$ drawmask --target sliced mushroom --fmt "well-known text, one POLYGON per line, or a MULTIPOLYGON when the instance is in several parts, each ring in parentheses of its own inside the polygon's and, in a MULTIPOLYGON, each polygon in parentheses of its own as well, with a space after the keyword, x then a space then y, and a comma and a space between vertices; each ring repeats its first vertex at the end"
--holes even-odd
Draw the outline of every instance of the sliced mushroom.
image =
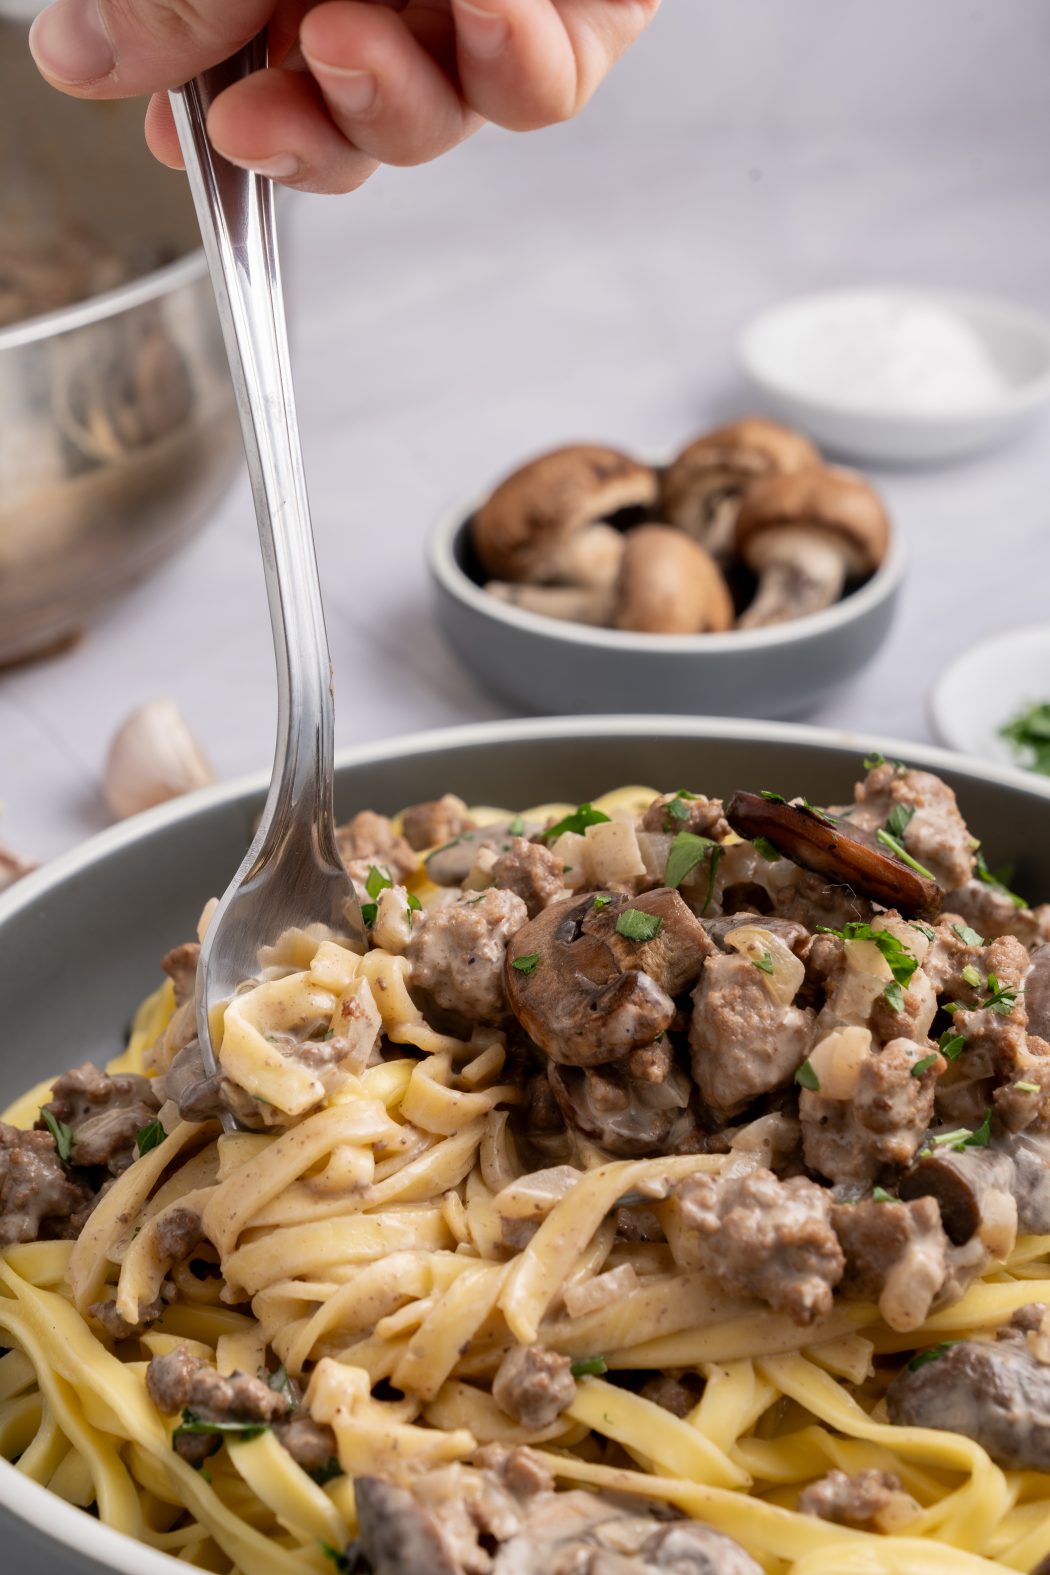
POLYGON ((637 527, 627 534, 617 585, 613 623, 620 630, 664 634, 688 634, 726 631, 732 624, 734 609, 728 586, 714 558, 692 538, 673 526, 650 524, 637 527))
POLYGON ((954 1246, 961 1246, 985 1231, 1006 1228, 1007 1237, 1016 1234, 1017 1209, 1013 1199, 1014 1165, 1008 1153, 990 1148, 971 1148, 959 1151, 943 1152, 943 1145, 916 1162, 902 1177, 898 1189, 902 1199, 909 1200, 926 1196, 933 1197, 938 1204, 945 1233, 954 1246), (1008 1230, 1012 1218, 1013 1231, 1008 1230))
POLYGON ((715 948, 678 892, 662 887, 631 900, 604 892, 554 903, 514 935, 507 952, 506 985, 510 1007, 533 1041, 555 1061, 581 1066, 598 1066, 653 1043, 670 1026, 675 1014, 674 998, 697 980, 705 958, 715 948), (617 925, 645 929, 645 919, 660 921, 658 929, 649 939, 635 940, 617 930, 617 925), (643 917, 640 925, 622 917, 629 908, 643 917))
POLYGON ((848 834, 840 821, 834 821, 808 806, 774 801, 754 793, 736 792, 726 810, 727 819, 735 832, 750 840, 760 836, 771 842, 785 858, 838 884, 844 884, 884 906, 898 910, 902 914, 928 918, 940 912, 943 895, 938 884, 916 873, 900 860, 848 834))
MULTIPOLYGON (((410 1491, 382 1478, 371 1476, 358 1476, 353 1483, 358 1526, 357 1546, 367 1561, 367 1569, 374 1575, 458 1575, 460 1566, 452 1560, 436 1520, 410 1491)), ((346 1568, 359 1568, 356 1559, 347 1558, 346 1568)))
POLYGON ((740 628, 762 628, 814 613, 838 600, 848 579, 866 577, 880 567, 889 544, 889 521, 879 496, 862 477, 841 469, 813 469, 795 474, 770 477, 755 484, 742 503, 735 525, 735 550, 760 578, 755 598, 737 622, 740 628))
POLYGON ((719 567, 703 547, 678 528, 655 523, 634 527, 622 540, 622 553, 615 585, 542 585, 489 582, 485 589, 503 601, 523 609, 557 619, 651 634, 692 634, 724 631, 732 626, 734 611, 731 594, 719 567))
POLYGON ((480 852, 485 848, 504 853, 510 850, 516 835, 530 839, 544 828, 540 821, 525 821, 520 817, 510 820, 471 828, 431 852, 424 860, 424 866, 429 879, 439 886, 460 886, 468 878, 480 852))
POLYGON ((742 498, 754 482, 766 475, 792 472, 820 465, 820 454, 803 435, 767 420, 749 417, 699 437, 682 451, 665 473, 661 491, 662 513, 671 523, 684 529, 721 562, 730 556, 736 519, 742 498))
POLYGON ((626 511, 645 516, 656 502, 658 483, 655 471, 617 450, 582 444, 554 451, 522 467, 500 484, 475 515, 471 527, 472 543, 485 575, 493 580, 537 584, 611 586, 616 577, 622 548, 622 535, 606 522, 626 511))
POLYGON ((549 1063, 548 1076, 559 1107, 570 1125, 611 1154, 622 1157, 668 1153, 697 1131, 689 1106, 692 1085, 688 1077, 672 1063, 658 1082, 631 1075, 630 1058, 626 1062, 591 1069, 549 1063))

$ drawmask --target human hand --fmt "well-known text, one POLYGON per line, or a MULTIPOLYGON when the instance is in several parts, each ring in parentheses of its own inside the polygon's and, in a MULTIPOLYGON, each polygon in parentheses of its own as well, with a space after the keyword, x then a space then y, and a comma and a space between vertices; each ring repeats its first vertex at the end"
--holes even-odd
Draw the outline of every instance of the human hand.
POLYGON ((73 96, 98 99, 154 94, 146 118, 146 138, 157 159, 176 168, 182 163, 165 91, 224 59, 268 25, 271 66, 232 85, 215 100, 207 121, 212 143, 226 158, 301 190, 345 193, 360 186, 380 163, 414 166, 452 148, 487 120, 512 130, 531 130, 568 119, 584 105, 605 75, 653 17, 661 0, 327 0, 315 5, 308 0, 55 0, 34 22, 29 41, 38 67, 50 83, 73 96))

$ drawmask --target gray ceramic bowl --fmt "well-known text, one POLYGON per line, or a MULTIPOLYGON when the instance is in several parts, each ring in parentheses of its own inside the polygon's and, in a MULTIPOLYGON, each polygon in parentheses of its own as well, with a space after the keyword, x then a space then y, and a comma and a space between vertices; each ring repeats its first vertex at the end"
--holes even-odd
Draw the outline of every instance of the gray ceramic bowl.
MULTIPOLYGON (((342 817, 365 805, 388 811, 453 789, 471 800, 514 806, 556 799, 583 800, 610 786, 642 781, 664 787, 683 783, 724 795, 737 786, 773 787, 829 803, 848 795, 864 754, 875 748, 944 774, 958 792, 964 814, 987 843, 990 862, 1016 861, 1018 887, 1036 897, 1050 892, 1050 784, 1015 771, 981 766, 941 750, 798 727, 702 719, 618 717, 490 724, 417 736, 345 753, 338 766, 337 807, 342 817)), ((159 956, 192 932, 203 900, 225 884, 244 852, 267 785, 261 777, 210 789, 125 822, 22 881, 0 900, 0 1007, 4 1052, 0 1066, 0 1104, 5 1104, 41 1077, 87 1057, 101 1060, 117 1052, 134 1007, 156 981, 159 956)), ((182 1565, 101 1525, 0 1462, 0 1566, 13 1575, 173 1575, 182 1565)))
POLYGON ((805 716, 861 671, 873 657, 890 629, 905 568, 905 555, 899 536, 894 535, 886 562, 865 584, 823 612, 769 629, 689 636, 637 634, 559 621, 510 606, 483 590, 473 559, 469 533, 470 516, 460 511, 440 525, 430 541, 429 560, 439 626, 464 665, 489 689, 521 710, 544 714, 650 712, 767 718, 805 716))

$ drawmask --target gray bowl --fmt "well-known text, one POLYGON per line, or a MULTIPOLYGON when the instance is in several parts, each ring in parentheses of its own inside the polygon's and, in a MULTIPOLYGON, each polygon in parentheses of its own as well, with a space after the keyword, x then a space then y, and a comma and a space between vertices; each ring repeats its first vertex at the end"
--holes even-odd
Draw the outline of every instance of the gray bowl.
POLYGON ((33 655, 79 631, 99 610, 165 560, 201 526, 242 465, 240 434, 219 324, 185 179, 156 166, 142 142, 140 103, 84 103, 59 96, 38 77, 25 45, 25 28, 0 21, 0 144, 6 149, 0 221, 12 236, 22 227, 63 235, 63 225, 79 225, 111 249, 131 282, 0 329, 0 664, 33 655))
POLYGON ((470 514, 460 511, 437 527, 429 546, 429 563, 439 627, 463 663, 486 688, 522 711, 550 714, 651 712, 768 718, 806 716, 866 667, 890 631, 905 568, 905 551, 896 533, 884 564, 867 582, 825 611, 771 628, 691 636, 638 634, 560 621, 512 607, 483 590, 470 543, 470 514))
MULTIPOLYGON (((848 795, 864 754, 874 749, 941 773, 955 789, 971 826, 986 837, 990 863, 1016 861, 1018 888, 1037 897, 1050 891, 1050 784, 1009 769, 985 767, 937 749, 800 727, 703 719, 618 717, 490 724, 416 736, 342 754, 338 767, 337 808, 344 817, 365 806, 387 811, 452 789, 472 801, 516 806, 562 798, 579 802, 615 785, 644 781, 662 787, 684 784, 725 795, 738 786, 775 788, 830 803, 848 795)), ((193 932, 203 900, 224 885, 244 853, 267 783, 260 777, 210 789, 124 822, 27 878, 0 899, 0 1016, 5 1032, 0 1071, 0 1106, 42 1078, 88 1056, 100 1061, 118 1052, 131 1014, 156 981, 160 955, 193 932)), ((0 1462, 0 1525, 5 1569, 21 1575, 173 1575, 185 1566, 100 1524, 0 1462)))

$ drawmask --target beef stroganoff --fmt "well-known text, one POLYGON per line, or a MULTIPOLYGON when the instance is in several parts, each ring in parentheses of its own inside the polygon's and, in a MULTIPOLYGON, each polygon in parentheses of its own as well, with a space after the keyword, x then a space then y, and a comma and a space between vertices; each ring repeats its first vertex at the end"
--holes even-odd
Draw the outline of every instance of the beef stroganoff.
POLYGON ((215 1026, 220 1069, 206 1076, 194 1032, 196 941, 165 957, 166 983, 141 1006, 126 1049, 105 1071, 88 1063, 34 1088, 4 1114, 0 1136, 0 1452, 35 1482, 193 1568, 243 1574, 623 1575, 657 1570, 702 1575, 929 1575, 1050 1569, 1050 908, 1031 908, 992 873, 949 788, 933 775, 873 758, 848 805, 817 808, 769 789, 721 801, 692 790, 619 789, 589 804, 473 811, 452 794, 389 819, 365 810, 340 830, 340 853, 359 892, 371 947, 360 957, 320 930, 276 936, 215 1026))

